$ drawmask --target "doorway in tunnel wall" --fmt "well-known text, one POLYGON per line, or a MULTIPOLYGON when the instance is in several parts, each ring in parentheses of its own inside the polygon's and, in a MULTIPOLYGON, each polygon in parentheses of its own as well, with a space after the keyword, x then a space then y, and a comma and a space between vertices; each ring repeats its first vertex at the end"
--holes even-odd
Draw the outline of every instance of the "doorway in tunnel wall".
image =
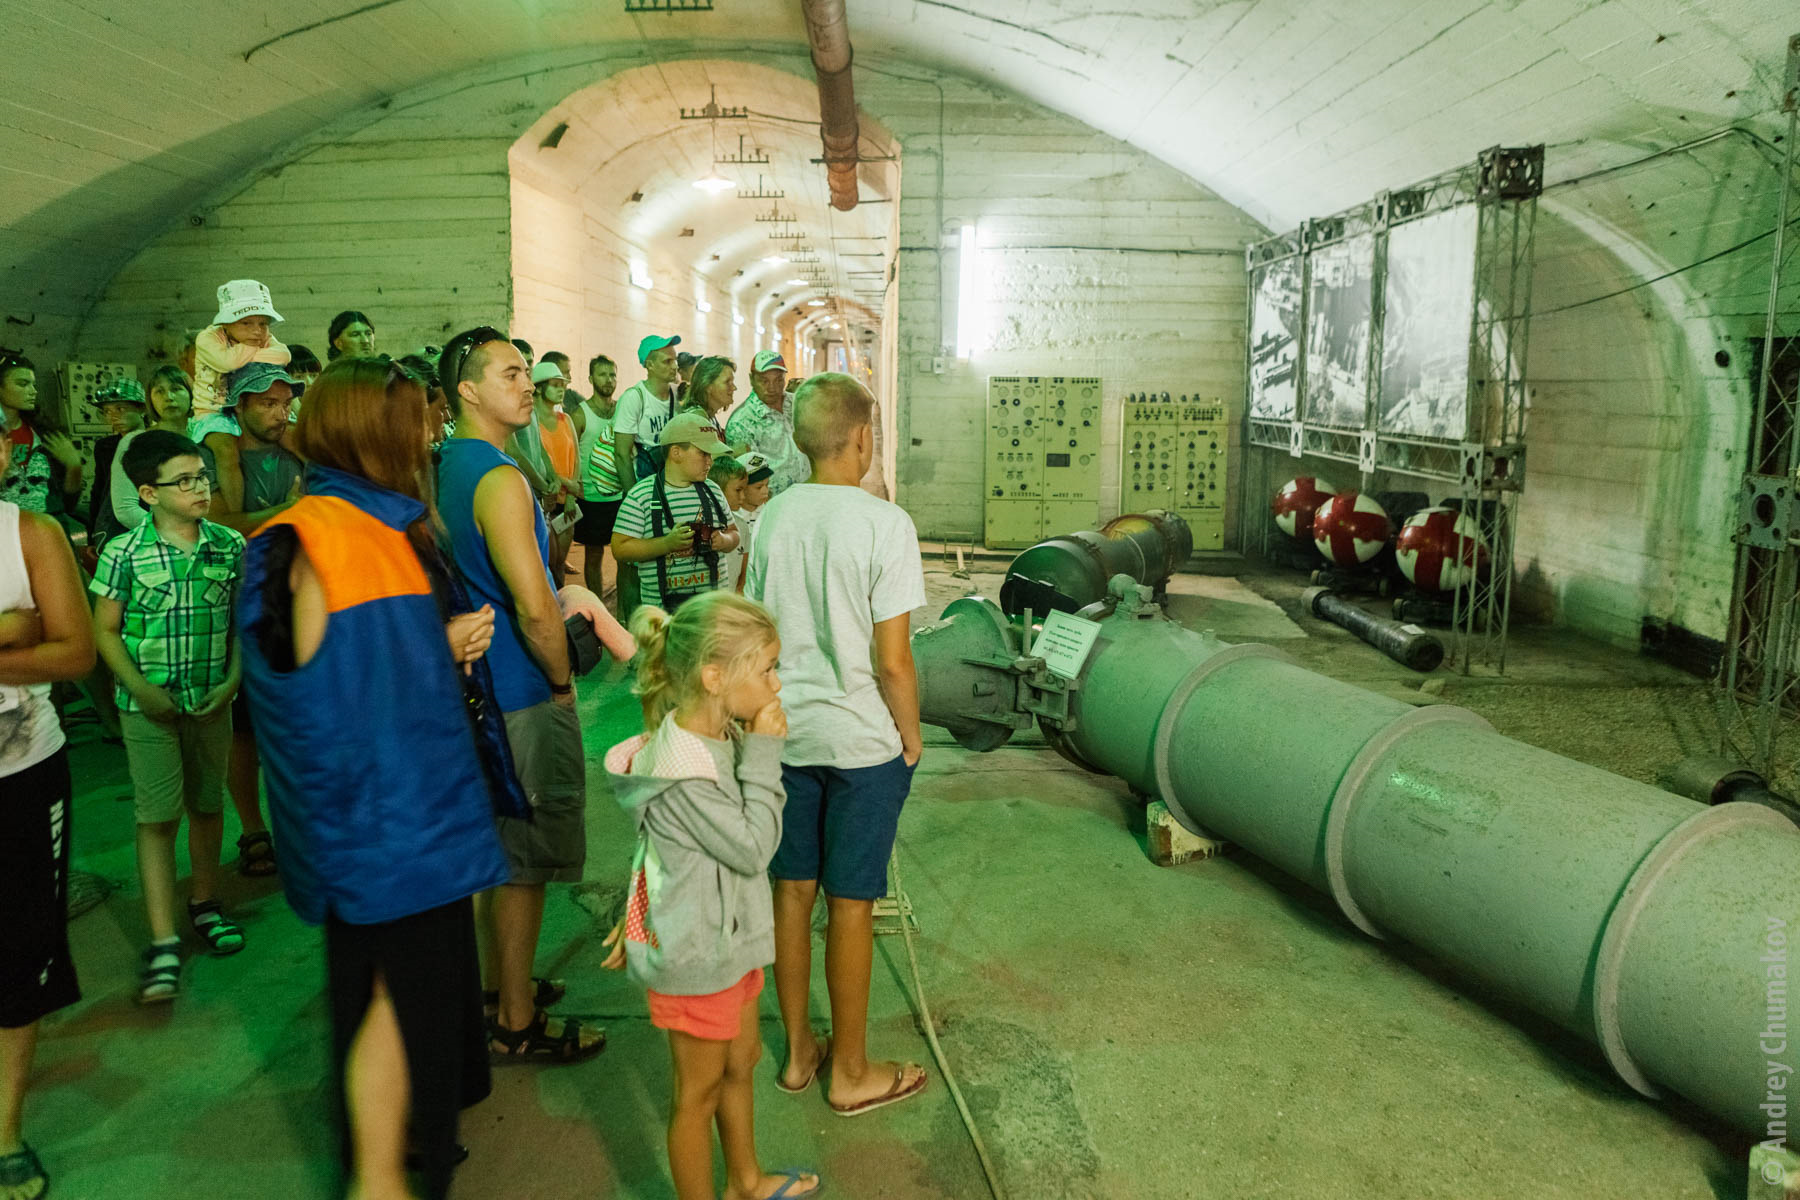
POLYGON ((893 285, 899 161, 897 145, 880 123, 860 112, 860 202, 848 212, 831 207, 818 134, 819 98, 814 78, 757 63, 698 58, 624 70, 570 94, 541 114, 510 148, 512 330, 539 350, 558 349, 571 356, 576 389, 586 393, 586 362, 601 353, 618 363, 617 396, 645 377, 636 352, 645 336, 680 337, 680 351, 729 358, 735 365, 732 403, 718 414, 722 422, 751 396, 752 365, 759 350, 781 353, 793 382, 823 370, 843 370, 869 385, 885 415, 893 405, 893 356, 884 352, 886 298, 893 285))

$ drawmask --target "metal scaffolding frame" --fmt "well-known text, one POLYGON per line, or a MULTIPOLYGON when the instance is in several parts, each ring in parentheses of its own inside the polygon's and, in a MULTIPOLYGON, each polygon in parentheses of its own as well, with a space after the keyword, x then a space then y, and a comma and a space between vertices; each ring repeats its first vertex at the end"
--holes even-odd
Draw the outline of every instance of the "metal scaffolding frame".
MULTIPOLYGON (((1333 215, 1306 221, 1299 230, 1248 246, 1245 266, 1253 278, 1248 303, 1246 382, 1254 369, 1255 271, 1270 264, 1298 257, 1301 269, 1295 385, 1296 411, 1291 420, 1259 419, 1246 404, 1246 444, 1355 465, 1365 491, 1384 475, 1430 480, 1455 485, 1463 510, 1477 521, 1490 569, 1456 597, 1453 616, 1458 635, 1453 660, 1466 675, 1477 662, 1504 671, 1510 608, 1516 508, 1523 483, 1527 398, 1525 372, 1531 311, 1531 284, 1537 201, 1543 185, 1544 147, 1488 148, 1472 163, 1333 215), (1477 229, 1467 371, 1467 424, 1460 438, 1404 436, 1380 430, 1378 419, 1385 326, 1388 234, 1396 226, 1468 204, 1476 209, 1477 229), (1318 418, 1308 411, 1306 338, 1310 319, 1313 253, 1363 235, 1374 240, 1367 377, 1362 420, 1356 425, 1318 418)), ((1240 505, 1240 545, 1268 553, 1268 519, 1260 503, 1240 505)))
POLYGON ((1800 396, 1794 383, 1776 369, 1784 336, 1800 335, 1800 311, 1783 311, 1783 289, 1800 277, 1800 239, 1787 228, 1800 212, 1800 185, 1795 181, 1796 142, 1800 135, 1800 34, 1788 39, 1783 110, 1787 116, 1768 288, 1768 300, 1750 428, 1750 453, 1737 497, 1736 556, 1729 621, 1719 685, 1721 750, 1736 754, 1767 777, 1772 775, 1786 716, 1800 704, 1800 676, 1794 659, 1800 650, 1800 396))

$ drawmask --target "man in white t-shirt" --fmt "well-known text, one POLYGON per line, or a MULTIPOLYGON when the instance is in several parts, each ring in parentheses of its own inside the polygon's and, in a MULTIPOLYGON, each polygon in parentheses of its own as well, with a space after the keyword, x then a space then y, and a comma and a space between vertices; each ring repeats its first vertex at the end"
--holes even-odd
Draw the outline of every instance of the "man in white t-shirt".
POLYGON ((675 347, 681 340, 679 336, 650 336, 641 340, 638 350, 639 361, 646 371, 646 379, 630 387, 619 397, 613 419, 616 461, 621 492, 628 492, 638 479, 651 477, 661 465, 661 455, 655 453, 662 428, 674 417, 676 409, 674 386, 677 376, 675 347))
MULTIPOLYGON (((641 339, 637 355, 647 377, 622 393, 614 409, 613 430, 616 469, 620 494, 627 494, 637 481, 658 475, 664 462, 659 447, 659 434, 676 413, 676 347, 681 337, 652 335, 641 339)), ((636 564, 616 560, 618 564, 617 587, 620 613, 630 613, 639 605, 639 578, 636 564)))
POLYGON ((804 1090, 827 1058, 825 1045, 810 1025, 811 914, 821 882, 827 895, 827 987, 833 1019, 827 1100, 839 1115, 856 1116, 917 1095, 928 1080, 919 1064, 868 1060, 866 1042, 875 901, 886 893, 887 868, 902 806, 922 750, 916 677, 910 649, 909 613, 925 603, 922 567, 914 524, 903 510, 860 489, 874 454, 873 396, 849 375, 829 373, 808 378, 796 395, 796 443, 811 461, 811 476, 770 501, 759 520, 751 549, 746 595, 768 606, 781 636, 782 701, 789 718, 782 777, 787 794, 781 840, 769 869, 775 881, 776 985, 790 1053, 777 1083, 786 1091, 804 1090))

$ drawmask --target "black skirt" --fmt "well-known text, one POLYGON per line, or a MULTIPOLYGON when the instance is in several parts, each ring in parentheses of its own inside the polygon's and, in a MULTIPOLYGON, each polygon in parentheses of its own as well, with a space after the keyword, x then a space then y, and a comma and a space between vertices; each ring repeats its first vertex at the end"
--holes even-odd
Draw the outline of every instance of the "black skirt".
MULTIPOLYGON (((328 992, 332 1017, 334 1057, 341 1080, 350 1047, 363 1021, 379 973, 393 1002, 405 1050, 411 1091, 411 1142, 422 1162, 428 1197, 436 1200, 448 1193, 459 1111, 488 1096, 491 1086, 472 904, 468 898, 414 915, 374 925, 351 925, 330 917, 326 925, 328 992)), ((343 1087, 335 1089, 345 1166, 351 1165, 351 1143, 343 1087)))

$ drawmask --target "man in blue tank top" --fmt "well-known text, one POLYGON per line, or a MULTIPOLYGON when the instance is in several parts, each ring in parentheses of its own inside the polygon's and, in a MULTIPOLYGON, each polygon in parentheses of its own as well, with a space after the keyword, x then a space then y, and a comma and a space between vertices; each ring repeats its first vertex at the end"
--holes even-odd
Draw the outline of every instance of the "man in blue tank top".
POLYGON ((532 809, 531 820, 497 818, 511 880, 490 894, 484 967, 494 1015, 490 1023, 490 1054, 496 1062, 572 1062, 590 1057, 604 1047, 604 1033, 543 1011, 563 995, 559 984, 531 977, 549 882, 579 882, 585 861, 585 768, 563 613, 548 567, 548 535, 543 515, 521 470, 502 450, 505 440, 532 420, 533 391, 529 365, 501 331, 485 327, 461 333, 444 348, 439 375, 456 424, 440 451, 437 506, 451 539, 451 553, 475 605, 492 604, 497 620, 487 657, 520 782, 532 809))

